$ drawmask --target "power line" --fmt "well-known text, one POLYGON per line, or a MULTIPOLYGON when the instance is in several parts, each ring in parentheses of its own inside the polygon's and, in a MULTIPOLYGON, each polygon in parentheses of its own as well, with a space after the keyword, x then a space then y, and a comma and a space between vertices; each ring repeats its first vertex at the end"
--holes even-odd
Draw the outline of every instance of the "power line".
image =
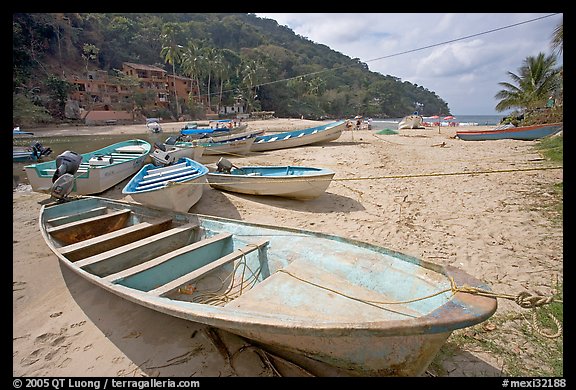
MULTIPOLYGON (((561 13, 554 13, 532 19, 485 31, 445 41, 442 42, 404 51, 364 61, 363 63, 367 63, 377 61, 411 53, 460 41, 488 34, 512 28, 544 19, 560 14, 561 13)), ((273 84, 297 79, 332 71, 354 67, 359 65, 356 62, 355 64, 345 65, 333 68, 313 72, 291 77, 263 83, 257 84, 253 86, 255 88, 273 84)), ((221 93, 234 92, 234 90, 226 90, 221 93)), ((219 93, 213 93, 212 95, 216 95, 219 93)))

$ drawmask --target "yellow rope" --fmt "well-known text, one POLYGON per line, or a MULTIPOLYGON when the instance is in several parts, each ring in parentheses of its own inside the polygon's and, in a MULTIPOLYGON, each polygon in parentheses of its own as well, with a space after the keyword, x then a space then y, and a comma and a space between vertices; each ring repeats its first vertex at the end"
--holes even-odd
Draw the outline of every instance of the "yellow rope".
MULTIPOLYGON (((422 297, 400 301, 376 301, 354 297, 336 290, 329 288, 299 277, 288 271, 281 269, 277 272, 282 272, 298 280, 356 301, 362 302, 381 309, 386 309, 377 305, 381 304, 385 305, 402 304, 406 304, 428 299, 451 291, 451 297, 457 293, 465 293, 478 295, 495 298, 500 298, 514 300, 521 308, 530 308, 534 309, 551 303, 563 303, 563 301, 554 299, 553 297, 545 297, 541 295, 533 295, 527 292, 521 292, 516 295, 505 294, 479 288, 467 286, 457 286, 453 278, 449 277, 451 287, 422 297)), ((553 334, 549 334, 542 331, 538 326, 536 322, 536 314, 534 311, 533 316, 533 326, 538 333, 547 338, 554 338, 559 337, 562 333, 562 327, 560 323, 552 314, 548 314, 557 326, 557 332, 553 334)), ((404 313, 399 314, 409 315, 404 313)))
MULTIPOLYGON (((385 179, 412 178, 443 176, 475 175, 482 174, 502 173, 521 172, 542 170, 563 169, 562 165, 553 167, 542 167, 536 168, 514 169, 492 170, 465 172, 433 173, 398 175, 379 176, 369 177, 336 178, 304 178, 278 179, 274 179, 274 183, 297 182, 334 181, 332 182, 347 181, 378 180, 385 179)), ((245 184, 270 183, 271 181, 264 178, 262 180, 258 180, 221 182, 213 182, 212 184, 218 185, 233 184, 245 184)), ((173 182, 176 184, 190 184, 203 185, 207 183, 203 182, 173 182)))

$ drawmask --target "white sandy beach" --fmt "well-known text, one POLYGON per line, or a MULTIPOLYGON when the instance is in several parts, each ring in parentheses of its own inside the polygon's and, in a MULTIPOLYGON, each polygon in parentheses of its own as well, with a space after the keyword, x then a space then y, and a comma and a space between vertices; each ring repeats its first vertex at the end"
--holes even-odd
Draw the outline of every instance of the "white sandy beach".
MULTIPOLYGON (((535 290, 551 295, 555 281, 563 281, 563 225, 551 221, 544 206, 552 200, 552 186, 563 181, 563 171, 537 154, 534 141, 464 141, 454 138, 456 127, 400 130, 396 135, 379 135, 373 131, 345 131, 338 140, 325 144, 227 158, 237 165, 305 165, 329 168, 337 172, 325 195, 310 201, 231 194, 208 188, 190 212, 318 231, 369 242, 435 262, 460 268, 489 285, 494 291, 509 294, 535 290)), ((240 349, 246 342, 236 336, 220 333, 228 357, 202 325, 167 316, 123 300, 87 282, 59 265, 57 258, 45 244, 38 227, 40 206, 50 202, 49 196, 18 187, 13 193, 13 375, 29 377, 107 376, 114 377, 168 377, 271 376, 272 372, 252 349, 240 349)), ((501 376, 504 362, 500 356, 483 351, 462 349, 441 363, 450 376, 501 376)), ((49 136, 70 134, 141 133, 143 125, 34 129, 36 135, 49 136)), ((526 354, 526 364, 540 364, 531 350, 523 346, 523 337, 515 321, 493 329, 492 335, 517 348, 519 354, 526 354)), ((247 122, 251 128, 261 126, 268 131, 295 130, 319 123, 294 118, 247 122)), ((497 315, 523 310, 510 300, 499 300, 497 315)), ((122 199, 123 182, 100 196, 122 199)), ((178 132, 183 123, 163 124, 164 133, 178 132)), ((293 368, 280 364, 290 376, 304 375, 293 368)))

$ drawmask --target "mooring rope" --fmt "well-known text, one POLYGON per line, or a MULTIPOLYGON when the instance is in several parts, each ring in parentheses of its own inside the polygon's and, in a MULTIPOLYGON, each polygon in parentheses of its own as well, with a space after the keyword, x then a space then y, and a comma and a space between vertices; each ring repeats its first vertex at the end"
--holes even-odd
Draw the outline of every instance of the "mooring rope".
MULTIPOLYGON (((383 305, 406 304, 431 298, 449 292, 453 296, 457 293, 465 293, 479 295, 488 297, 512 300, 522 308, 533 309, 552 303, 563 303, 563 300, 558 300, 553 297, 547 297, 540 295, 531 294, 527 292, 521 292, 515 295, 499 293, 484 289, 464 285, 462 286, 457 286, 453 278, 449 277, 450 283, 450 287, 428 295, 408 300, 394 301, 379 301, 357 298, 325 286, 313 282, 300 277, 284 269, 281 269, 276 272, 282 272, 298 280, 353 300, 361 302, 382 309, 387 309, 377 305, 383 305)), ((557 332, 553 334, 544 333, 537 324, 535 311, 533 314, 533 325, 536 331, 543 336, 549 338, 558 338, 562 333, 563 329, 561 324, 552 314, 548 314, 557 327, 557 332)))
MULTIPOLYGON (((427 177, 456 176, 501 173, 522 172, 544 170, 563 169, 562 165, 552 167, 523 168, 513 169, 489 170, 465 172, 431 173, 377 176, 367 177, 335 178, 315 178, 309 177, 285 179, 274 179, 274 183, 297 182, 332 181, 332 182, 349 181, 379 180, 384 179, 416 178, 427 177)), ((266 180, 264 176, 261 180, 245 180, 222 182, 212 182, 211 184, 219 185, 232 184, 247 184, 270 183, 270 180, 266 180)), ((203 182, 171 182, 174 184, 182 184, 203 185, 207 183, 203 182)), ((242 177, 240 174, 238 177, 242 177)))

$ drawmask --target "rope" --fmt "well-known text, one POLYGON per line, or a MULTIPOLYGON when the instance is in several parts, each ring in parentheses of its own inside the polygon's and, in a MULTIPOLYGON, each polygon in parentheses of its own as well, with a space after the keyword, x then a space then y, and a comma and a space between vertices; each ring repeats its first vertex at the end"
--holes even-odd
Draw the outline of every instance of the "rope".
MULTIPOLYGON (((563 303, 563 300, 557 300, 552 297, 547 297, 540 295, 534 295, 527 292, 521 292, 516 295, 497 293, 492 291, 474 287, 466 286, 457 286, 453 278, 449 277, 450 283, 450 287, 440 291, 424 296, 412 299, 399 301, 376 301, 354 297, 330 288, 315 283, 297 276, 286 270, 281 269, 276 272, 282 272, 294 278, 306 283, 356 301, 363 303, 382 309, 387 309, 377 305, 383 305, 406 304, 431 298, 446 293, 451 292, 451 297, 458 293, 465 293, 479 295, 488 297, 512 300, 517 303, 520 307, 528 309, 530 308, 534 309, 552 303, 563 303)), ((549 317, 553 320, 557 328, 557 332, 553 334, 549 334, 542 331, 538 326, 536 322, 536 314, 534 310, 533 317, 533 325, 537 332, 543 336, 549 338, 554 338, 559 337, 562 333, 562 327, 559 321, 553 315, 549 313, 549 317)), ((409 315, 404 313, 399 314, 409 315)))
MULTIPOLYGON (((241 259, 234 267, 233 271, 225 278, 220 280, 221 284, 217 289, 205 292, 194 296, 191 301, 195 303, 208 304, 216 306, 221 306, 241 296, 244 290, 250 290, 257 282, 261 272, 261 265, 254 271, 246 264, 246 254, 241 249, 237 249, 242 253, 241 259), (239 284, 236 283, 236 274, 242 265, 241 276, 239 284), (229 286, 224 292, 220 292, 227 280, 232 280, 229 286), (250 272, 249 276, 245 279, 246 269, 250 272)), ((187 286, 179 289, 179 293, 186 293, 191 294, 195 292, 195 288, 191 289, 187 286)), ((258 245, 250 243, 246 245, 258 248, 258 245)))
MULTIPOLYGON (((274 179, 274 183, 279 183, 301 181, 307 182, 322 181, 331 181, 335 182, 344 181, 354 181, 373 180, 390 179, 409 178, 432 177, 450 176, 471 175, 485 174, 502 173, 521 172, 558 169, 563 169, 562 165, 553 167, 524 168, 514 169, 490 170, 467 172, 432 173, 397 175, 366 177, 338 178, 294 178, 282 180, 283 179, 274 179)), ((233 184, 245 184, 270 183, 270 180, 261 179, 263 180, 253 180, 221 182, 213 182, 212 184, 218 185, 233 184)), ((186 183, 187 184, 196 184, 202 185, 207 184, 202 182, 186 183)))

